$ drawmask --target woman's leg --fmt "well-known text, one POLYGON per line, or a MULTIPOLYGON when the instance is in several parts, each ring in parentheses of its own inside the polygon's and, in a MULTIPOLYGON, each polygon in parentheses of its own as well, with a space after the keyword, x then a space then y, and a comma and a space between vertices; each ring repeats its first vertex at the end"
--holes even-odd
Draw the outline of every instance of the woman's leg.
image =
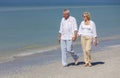
POLYGON ((86 37, 85 36, 81 36, 81 43, 84 55, 84 60, 86 65, 87 63, 87 59, 86 46, 86 37))
POLYGON ((91 54, 91 49, 92 37, 88 37, 86 43, 86 50, 87 62, 90 67, 91 65, 91 56, 90 52, 91 54))

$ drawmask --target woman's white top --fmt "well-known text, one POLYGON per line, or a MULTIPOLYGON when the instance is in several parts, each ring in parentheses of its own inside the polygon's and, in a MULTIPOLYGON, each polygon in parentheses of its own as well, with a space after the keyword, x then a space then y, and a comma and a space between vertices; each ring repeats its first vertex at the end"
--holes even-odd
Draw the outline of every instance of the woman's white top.
POLYGON ((86 36, 90 36, 94 37, 92 38, 97 37, 96 28, 95 23, 94 22, 90 20, 90 24, 88 25, 85 24, 85 21, 82 21, 79 27, 78 35, 86 36))

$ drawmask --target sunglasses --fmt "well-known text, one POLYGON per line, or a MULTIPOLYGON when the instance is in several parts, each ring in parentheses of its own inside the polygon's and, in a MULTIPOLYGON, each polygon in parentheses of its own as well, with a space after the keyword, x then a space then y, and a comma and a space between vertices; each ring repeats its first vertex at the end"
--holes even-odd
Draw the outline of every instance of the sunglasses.
POLYGON ((87 17, 88 16, 83 16, 83 18, 87 17))

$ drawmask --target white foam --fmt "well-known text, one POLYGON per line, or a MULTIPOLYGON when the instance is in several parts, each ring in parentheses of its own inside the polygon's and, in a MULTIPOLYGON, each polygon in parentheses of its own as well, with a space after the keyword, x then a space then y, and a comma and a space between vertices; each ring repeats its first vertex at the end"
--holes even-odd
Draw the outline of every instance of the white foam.
POLYGON ((29 50, 23 51, 18 51, 17 53, 19 54, 16 54, 16 51, 13 55, 12 54, 8 55, 4 55, 0 56, 0 63, 5 63, 6 62, 13 61, 17 58, 22 57, 33 55, 39 53, 41 53, 54 50, 58 49, 60 46, 59 45, 53 46, 47 47, 43 49, 44 48, 40 49, 42 48, 29 50))
POLYGON ((41 53, 49 51, 55 50, 59 48, 59 45, 55 45, 57 46, 48 47, 44 49, 37 49, 31 50, 20 52, 20 54, 17 54, 12 57, 20 57, 27 56, 39 53, 41 53))

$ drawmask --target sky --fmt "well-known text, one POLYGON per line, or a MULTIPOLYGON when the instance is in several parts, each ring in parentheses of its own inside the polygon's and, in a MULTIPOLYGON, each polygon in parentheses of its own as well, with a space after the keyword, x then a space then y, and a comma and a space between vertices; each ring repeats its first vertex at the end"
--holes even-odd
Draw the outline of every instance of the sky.
POLYGON ((42 6, 47 5, 52 5, 50 6, 59 5, 120 5, 120 0, 0 0, 0 6, 10 6, 14 5, 12 6, 17 5, 44 5, 42 6))

